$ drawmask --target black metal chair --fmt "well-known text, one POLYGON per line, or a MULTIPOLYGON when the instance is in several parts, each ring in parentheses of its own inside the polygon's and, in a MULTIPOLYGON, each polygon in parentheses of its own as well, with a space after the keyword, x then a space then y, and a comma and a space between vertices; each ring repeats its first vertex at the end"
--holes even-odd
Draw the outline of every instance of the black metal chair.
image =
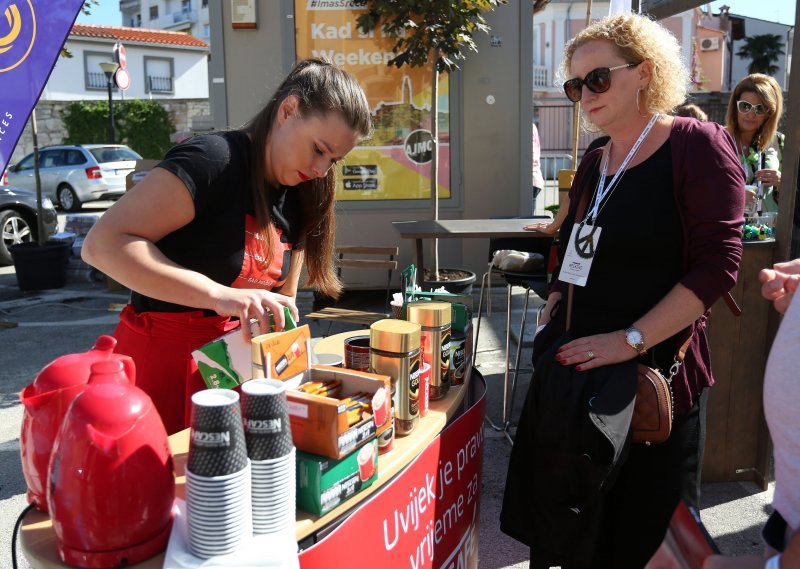
MULTIPOLYGON (((533 371, 527 368, 523 370, 519 368, 528 308, 531 290, 541 298, 546 301, 549 284, 548 270, 553 241, 553 237, 535 237, 529 238, 500 238, 490 239, 489 256, 489 266, 482 279, 474 346, 475 357, 477 358, 477 349, 482 318, 484 291, 491 288, 491 278, 493 274, 501 277, 505 280, 507 297, 506 312, 505 367, 503 389, 502 423, 498 427, 487 417, 489 423, 495 430, 502 431, 511 442, 508 430, 510 423, 510 413, 514 403, 518 375, 520 371, 533 371), (494 252, 503 249, 511 249, 524 252, 538 253, 543 256, 543 265, 531 273, 524 273, 501 270, 493 265, 494 252), (511 303, 513 287, 522 287, 525 291, 524 301, 518 336, 517 348, 513 367, 510 366, 511 303), (512 377, 509 403, 509 376, 512 377)), ((487 291, 487 314, 491 314, 491 290, 487 291)), ((536 327, 537 326, 543 305, 536 311, 536 327)), ((538 216, 526 219, 552 220, 546 216, 538 216)))

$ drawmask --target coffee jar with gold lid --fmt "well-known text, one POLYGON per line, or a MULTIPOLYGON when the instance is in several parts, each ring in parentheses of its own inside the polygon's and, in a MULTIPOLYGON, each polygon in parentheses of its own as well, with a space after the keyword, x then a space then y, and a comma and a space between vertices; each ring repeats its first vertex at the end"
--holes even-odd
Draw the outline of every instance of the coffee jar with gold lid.
POLYGON ((450 350, 452 307, 450 303, 442 302, 415 302, 407 304, 407 320, 421 325, 421 342, 424 359, 431 364, 430 389, 430 400, 442 399, 447 393, 450 385, 449 369, 450 365, 450 350))
POLYGON ((397 319, 384 319, 370 325, 370 363, 371 371, 390 376, 392 385, 392 396, 395 412, 395 426, 397 435, 407 435, 413 430, 418 421, 420 354, 420 338, 421 328, 419 324, 397 319))

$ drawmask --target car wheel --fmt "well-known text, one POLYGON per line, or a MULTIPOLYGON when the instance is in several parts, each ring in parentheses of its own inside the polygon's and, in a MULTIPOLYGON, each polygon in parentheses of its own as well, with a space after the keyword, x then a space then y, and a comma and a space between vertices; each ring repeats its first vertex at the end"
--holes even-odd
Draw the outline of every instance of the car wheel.
POLYGON ((2 235, 0 242, 0 264, 7 265, 12 264, 13 260, 9 248, 12 245, 32 241, 34 237, 32 229, 27 220, 18 212, 14 210, 8 210, 0 212, 0 235, 2 235))
POLYGON ((74 212, 81 209, 81 203, 74 191, 69 185, 62 185, 57 190, 57 196, 59 204, 65 211, 74 212))

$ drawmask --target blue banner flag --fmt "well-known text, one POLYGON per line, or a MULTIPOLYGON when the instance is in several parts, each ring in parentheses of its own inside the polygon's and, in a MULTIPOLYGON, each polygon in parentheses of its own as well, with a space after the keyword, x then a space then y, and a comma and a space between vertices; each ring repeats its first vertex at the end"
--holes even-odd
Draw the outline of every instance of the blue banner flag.
POLYGON ((74 22, 85 0, 0 0, 0 172, 4 171, 28 119, 42 92, 74 22))

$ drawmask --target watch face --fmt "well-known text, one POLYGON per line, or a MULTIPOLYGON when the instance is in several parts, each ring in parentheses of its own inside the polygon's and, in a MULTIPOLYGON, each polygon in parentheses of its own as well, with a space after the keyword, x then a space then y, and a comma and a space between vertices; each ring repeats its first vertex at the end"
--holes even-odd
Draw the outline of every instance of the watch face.
POLYGON ((642 346, 643 341, 642 334, 637 330, 633 329, 628 331, 627 336, 627 340, 630 345, 637 348, 642 346))

